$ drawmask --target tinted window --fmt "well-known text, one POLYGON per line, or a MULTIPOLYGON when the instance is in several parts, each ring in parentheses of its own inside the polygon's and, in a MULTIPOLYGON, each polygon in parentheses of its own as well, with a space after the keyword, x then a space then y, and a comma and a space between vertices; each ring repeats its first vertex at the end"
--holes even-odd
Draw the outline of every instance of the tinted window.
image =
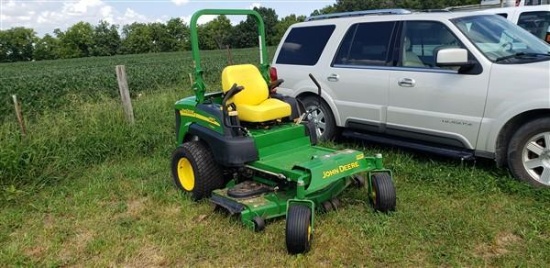
POLYGON ((530 12, 524 12, 520 14, 518 21, 518 26, 523 28, 530 32, 534 35, 544 40, 547 32, 550 25, 550 11, 534 11, 530 12))
POLYGON ((293 28, 288 35, 283 44, 280 50, 276 63, 283 64, 308 65, 315 65, 325 47, 327 42, 335 28, 335 25, 326 25, 322 26, 302 27, 293 28))
POLYGON ((395 22, 376 22, 372 23, 365 23, 355 24, 350 27, 347 32, 334 59, 333 65, 385 65, 388 61, 388 56, 390 49, 390 41, 394 27, 395 22))
POLYGON ((507 18, 508 14, 506 13, 498 13, 495 15, 503 16, 501 17, 507 18))

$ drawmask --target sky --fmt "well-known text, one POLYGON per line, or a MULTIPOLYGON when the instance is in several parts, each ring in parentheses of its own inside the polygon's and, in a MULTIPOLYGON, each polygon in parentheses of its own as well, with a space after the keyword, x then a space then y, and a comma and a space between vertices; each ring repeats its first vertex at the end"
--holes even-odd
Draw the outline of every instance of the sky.
MULTIPOLYGON (((313 11, 335 3, 335 0, 304 0, 300 1, 284 0, 271 0, 239 1, 229 0, 225 1, 201 0, 77 0, 62 1, 58 0, 0 0, 0 30, 5 30, 15 27, 25 27, 34 29, 40 37, 47 33, 53 34, 54 29, 58 28, 64 31, 69 27, 80 21, 88 22, 95 26, 102 20, 121 26, 135 22, 165 22, 172 18, 180 17, 184 21, 188 23, 193 13, 198 10, 207 8, 250 9, 254 7, 262 7, 273 8, 276 12, 280 19, 290 14, 303 15, 309 16, 313 11)), ((214 18, 210 16, 202 16, 199 20, 199 24, 206 22, 214 18)), ((233 24, 238 24, 244 17, 229 17, 233 24)))

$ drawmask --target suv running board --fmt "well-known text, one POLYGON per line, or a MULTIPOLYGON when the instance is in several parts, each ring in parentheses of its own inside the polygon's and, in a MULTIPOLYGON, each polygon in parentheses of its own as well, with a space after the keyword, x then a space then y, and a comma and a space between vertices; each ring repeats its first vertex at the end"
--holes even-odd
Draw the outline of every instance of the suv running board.
POLYGON ((395 137, 389 138, 379 135, 370 134, 357 132, 350 130, 345 130, 341 133, 343 137, 385 144, 404 148, 411 149, 418 151, 422 151, 447 157, 456 158, 463 160, 474 160, 475 156, 473 151, 464 149, 441 146, 427 144, 425 143, 414 142, 409 140, 401 139, 395 137))

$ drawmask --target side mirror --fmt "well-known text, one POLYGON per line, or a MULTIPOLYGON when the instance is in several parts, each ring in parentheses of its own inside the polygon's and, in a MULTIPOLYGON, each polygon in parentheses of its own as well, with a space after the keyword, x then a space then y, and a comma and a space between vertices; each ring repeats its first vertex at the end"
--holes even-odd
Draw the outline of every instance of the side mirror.
POLYGON ((465 66, 470 64, 468 61, 468 53, 466 49, 460 48, 444 48, 436 52, 436 65, 440 67, 460 67, 465 66))

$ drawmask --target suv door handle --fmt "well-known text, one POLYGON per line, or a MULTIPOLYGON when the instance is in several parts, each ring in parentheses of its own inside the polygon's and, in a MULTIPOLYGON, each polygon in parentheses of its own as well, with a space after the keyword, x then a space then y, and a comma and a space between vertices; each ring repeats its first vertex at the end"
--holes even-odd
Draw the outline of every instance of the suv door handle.
POLYGON ((327 80, 331 82, 335 82, 339 81, 339 75, 335 74, 330 74, 327 78, 327 80))
POLYGON ((414 87, 416 83, 414 79, 408 78, 403 78, 398 81, 398 85, 402 87, 414 87))

